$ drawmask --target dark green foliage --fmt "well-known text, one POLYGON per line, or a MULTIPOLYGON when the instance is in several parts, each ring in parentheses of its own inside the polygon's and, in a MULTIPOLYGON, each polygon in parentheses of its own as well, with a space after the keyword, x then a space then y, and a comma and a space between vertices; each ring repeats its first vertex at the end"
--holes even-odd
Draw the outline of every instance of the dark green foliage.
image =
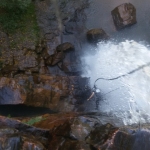
POLYGON ((32 1, 30 0, 0 0, 0 24, 3 29, 8 33, 14 32, 16 29, 20 28, 24 25, 23 23, 23 19, 26 14, 27 13, 29 8, 31 7, 32 1))

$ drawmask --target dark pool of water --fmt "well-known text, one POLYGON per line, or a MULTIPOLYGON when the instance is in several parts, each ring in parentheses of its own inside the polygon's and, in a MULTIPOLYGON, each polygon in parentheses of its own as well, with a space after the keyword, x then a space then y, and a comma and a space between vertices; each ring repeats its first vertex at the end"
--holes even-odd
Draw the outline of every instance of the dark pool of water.
POLYGON ((53 114, 51 113, 55 113, 55 112, 47 108, 34 107, 22 105, 0 105, 0 115, 14 117, 30 117, 34 116, 41 115, 48 113, 53 114))

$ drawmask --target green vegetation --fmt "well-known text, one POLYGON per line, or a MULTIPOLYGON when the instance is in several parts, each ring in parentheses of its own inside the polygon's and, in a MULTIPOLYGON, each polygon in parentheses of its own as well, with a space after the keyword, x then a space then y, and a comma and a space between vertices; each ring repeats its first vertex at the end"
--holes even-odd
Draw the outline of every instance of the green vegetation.
POLYGON ((40 116, 38 117, 36 117, 32 118, 26 122, 24 122, 25 124, 32 125, 35 123, 39 122, 43 120, 46 120, 40 116))
POLYGON ((11 118, 11 115, 9 114, 6 116, 9 118, 11 118))
POLYGON ((0 0, 0 23, 2 28, 8 33, 13 32, 17 29, 22 27, 23 25, 23 21, 24 15, 26 15, 31 4, 31 0, 0 0))
POLYGON ((20 49, 21 46, 26 44, 23 43, 32 43, 36 45, 39 39, 39 28, 37 22, 36 16, 35 5, 33 1, 31 0, 0 0, 0 29, 2 30, 9 35, 10 43, 10 47, 12 50, 15 49, 20 49))

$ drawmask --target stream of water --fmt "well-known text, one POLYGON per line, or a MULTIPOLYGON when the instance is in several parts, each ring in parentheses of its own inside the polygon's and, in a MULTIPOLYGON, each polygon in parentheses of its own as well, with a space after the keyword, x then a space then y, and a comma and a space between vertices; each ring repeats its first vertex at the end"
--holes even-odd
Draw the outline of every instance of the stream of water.
MULTIPOLYGON (((115 115, 124 120, 124 124, 129 124, 141 122, 149 122, 150 106, 150 100, 149 96, 150 90, 150 66, 148 65, 138 70, 133 73, 111 81, 103 80, 99 80, 95 83, 101 91, 102 95, 102 100, 99 107, 100 111, 110 113, 115 115), (113 90, 114 92, 108 93, 113 90)), ((82 60, 86 67, 85 68, 83 76, 90 77, 91 81, 91 88, 93 85, 95 80, 100 77, 108 79, 113 78, 126 74, 131 71, 150 62, 150 50, 149 46, 142 43, 138 43, 134 41, 126 41, 118 43, 111 42, 103 43, 99 43, 98 47, 92 50, 96 53, 92 54, 86 53, 82 60)))
MULTIPOLYGON (((87 9, 87 20, 86 25, 88 29, 97 28, 103 28, 110 36, 113 40, 106 43, 99 43, 97 48, 91 47, 86 46, 86 52, 83 56, 82 61, 84 65, 84 71, 83 76, 90 77, 91 81, 91 87, 93 87, 94 81, 98 78, 102 77, 107 78, 113 78, 127 73, 145 64, 150 62, 150 49, 149 45, 150 39, 150 34, 149 29, 150 21, 149 17, 150 11, 149 7, 150 7, 148 0, 124 0, 120 1, 116 0, 91 0, 89 9, 87 9), (136 8, 136 12, 137 24, 125 29, 118 31, 116 30, 112 19, 111 12, 114 8, 124 3, 128 3, 128 2, 133 4, 136 8)), ((99 107, 100 111, 112 114, 118 117, 126 124, 140 123, 150 122, 149 118, 150 110, 150 100, 149 96, 150 90, 150 66, 148 66, 134 73, 124 77, 112 81, 98 80, 96 83, 101 91, 103 97, 99 107), (109 93, 110 90, 114 90, 113 92, 109 93)))

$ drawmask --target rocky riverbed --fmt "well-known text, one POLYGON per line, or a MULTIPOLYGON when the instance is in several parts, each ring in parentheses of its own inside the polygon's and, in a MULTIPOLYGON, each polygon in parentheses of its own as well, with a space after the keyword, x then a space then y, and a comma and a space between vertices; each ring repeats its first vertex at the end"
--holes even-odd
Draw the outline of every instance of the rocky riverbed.
MULTIPOLYGON (((140 29, 142 18, 139 8, 139 2, 132 1, 132 3, 125 2, 119 2, 114 0, 110 3, 106 0, 106 2, 92 0, 35 0, 31 2, 35 6, 36 22, 39 28, 39 33, 37 38, 30 30, 22 31, 17 31, 12 34, 6 32, 0 28, 0 76, 0 140, 0 150, 149 150, 149 142, 150 134, 148 121, 141 124, 143 118, 136 122, 125 122, 123 118, 117 115, 112 111, 102 111, 101 102, 108 104, 105 99, 97 99, 93 96, 88 102, 87 100, 93 92, 93 82, 88 74, 85 75, 84 69, 90 67, 83 63, 83 56, 87 53, 94 57, 96 53, 99 42, 105 43, 116 40, 121 41, 123 38, 135 40, 137 36, 141 36, 139 32, 134 32, 138 30, 147 35, 146 38, 141 34, 145 41, 149 43, 149 34, 140 29), (95 105, 99 105, 97 110, 95 110, 95 105)), ((134 115, 130 112, 126 114, 126 120, 131 120, 134 115)), ((105 73, 100 71, 97 73, 93 72, 93 76, 105 73)), ((27 20, 29 29, 33 20, 27 20)), ((115 97, 110 96, 108 100, 114 100, 115 97)), ((148 28, 146 23, 143 28, 148 28)), ((104 87, 109 85, 107 82, 104 87)), ((142 8, 145 7, 145 5, 141 5, 142 8)), ((123 99, 122 93, 117 97, 122 96, 123 99)))

